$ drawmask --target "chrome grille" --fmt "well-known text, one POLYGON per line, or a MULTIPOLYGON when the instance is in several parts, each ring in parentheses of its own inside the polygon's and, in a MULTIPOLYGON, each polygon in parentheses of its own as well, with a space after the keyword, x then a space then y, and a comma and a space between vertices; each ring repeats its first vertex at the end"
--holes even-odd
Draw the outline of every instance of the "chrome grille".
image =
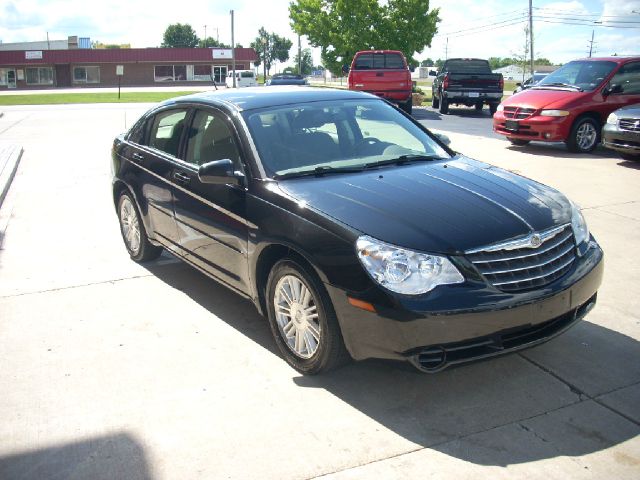
POLYGON ((524 119, 532 115, 536 110, 532 108, 524 108, 505 106, 504 109, 504 115, 506 119, 524 119))
POLYGON ((466 256, 489 283, 501 290, 507 292, 524 291, 543 287, 560 278, 567 273, 575 259, 576 254, 573 234, 570 224, 531 235, 511 242, 485 247, 467 252, 466 256), (536 241, 540 242, 538 247, 532 246, 536 241))
POLYGON ((623 130, 640 132, 640 119, 633 119, 625 118, 619 120, 619 128, 623 130))

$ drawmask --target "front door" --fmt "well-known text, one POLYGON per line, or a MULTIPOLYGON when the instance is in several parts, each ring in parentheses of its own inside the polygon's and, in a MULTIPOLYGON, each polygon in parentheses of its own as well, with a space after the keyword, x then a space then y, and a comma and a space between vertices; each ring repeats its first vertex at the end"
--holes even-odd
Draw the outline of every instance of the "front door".
POLYGON ((7 73, 7 80, 8 88, 10 88, 15 89, 17 85, 16 82, 16 71, 12 69, 9 69, 7 73))
POLYGON ((215 66, 213 67, 214 75, 214 82, 217 84, 224 84, 226 80, 227 72, 227 67, 225 66, 215 66))
POLYGON ((55 65, 55 76, 57 87, 71 87, 71 70, 69 64, 63 64, 61 65, 55 65))
POLYGON ((203 110, 196 110, 192 120, 185 158, 186 165, 175 167, 173 175, 173 179, 176 184, 174 195, 175 216, 182 248, 187 251, 187 259, 227 285, 243 293, 249 293, 247 254, 248 240, 248 223, 246 219, 246 195, 244 186, 203 184, 198 178, 197 169, 201 164, 220 159, 231 159, 236 166, 236 170, 243 170, 238 143, 231 125, 222 114, 214 110, 203 110))

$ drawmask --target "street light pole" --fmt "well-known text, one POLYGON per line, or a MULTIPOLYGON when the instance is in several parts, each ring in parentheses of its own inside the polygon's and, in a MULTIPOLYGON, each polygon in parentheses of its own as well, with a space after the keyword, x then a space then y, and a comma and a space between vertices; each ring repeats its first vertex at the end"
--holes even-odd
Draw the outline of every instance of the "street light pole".
POLYGON ((236 61, 235 52, 234 29, 234 10, 230 10, 231 18, 231 40, 232 46, 231 44, 232 54, 232 62, 233 82, 233 88, 236 88, 236 61))
POLYGON ((530 42, 529 40, 530 46, 530 64, 532 78, 534 73, 534 53, 533 32, 533 28, 532 5, 532 0, 529 0, 529 28, 530 42))

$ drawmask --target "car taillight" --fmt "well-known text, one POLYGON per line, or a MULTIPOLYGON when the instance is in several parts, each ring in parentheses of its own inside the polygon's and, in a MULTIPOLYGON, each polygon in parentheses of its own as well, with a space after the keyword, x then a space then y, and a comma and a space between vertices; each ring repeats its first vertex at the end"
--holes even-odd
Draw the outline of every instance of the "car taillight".
POLYGON ((447 73, 444 78, 443 81, 443 88, 446 89, 449 87, 449 74, 447 73))
POLYGON ((504 78, 500 78, 499 85, 500 89, 503 90, 504 90, 504 78))

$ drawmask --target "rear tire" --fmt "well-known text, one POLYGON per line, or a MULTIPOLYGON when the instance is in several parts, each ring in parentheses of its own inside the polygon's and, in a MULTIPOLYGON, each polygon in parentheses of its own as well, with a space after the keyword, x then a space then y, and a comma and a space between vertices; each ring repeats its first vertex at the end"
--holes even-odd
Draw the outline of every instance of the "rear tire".
POLYGON ((293 258, 284 258, 276 263, 270 272, 266 287, 266 302, 269 324, 276 343, 285 360, 300 373, 310 375, 327 372, 349 361, 350 357, 344 345, 341 330, 332 303, 322 283, 315 274, 293 258))
POLYGON ((441 98, 440 101, 439 108, 439 112, 442 114, 447 114, 449 110, 449 104, 447 99, 445 98, 441 98))
POLYGON ((483 104, 481 103, 475 105, 475 110, 479 112, 481 112, 483 108, 483 104))
POLYGON ((490 104, 489 107, 490 114, 493 116, 497 111, 498 104, 490 104))
POLYGON ((566 142, 567 147, 570 152, 577 153, 588 153, 593 151, 597 146, 600 141, 600 126, 598 121, 591 117, 584 117, 576 119, 572 127, 569 137, 566 142))
POLYGON ((135 202, 131 194, 126 190, 121 192, 118 201, 118 215, 122 237, 131 259, 139 263, 156 259, 162 252, 162 247, 156 246, 150 243, 142 220, 135 202))
POLYGON ((434 94, 432 94, 432 108, 436 109, 440 108, 439 107, 440 102, 438 97, 434 94))
POLYGON ((529 140, 513 139, 510 138, 508 139, 511 144, 515 146, 524 146, 529 144, 530 142, 529 140))
POLYGON ((410 115, 412 114, 412 97, 410 97, 407 101, 401 104, 400 103, 400 108, 406 113, 410 115))

